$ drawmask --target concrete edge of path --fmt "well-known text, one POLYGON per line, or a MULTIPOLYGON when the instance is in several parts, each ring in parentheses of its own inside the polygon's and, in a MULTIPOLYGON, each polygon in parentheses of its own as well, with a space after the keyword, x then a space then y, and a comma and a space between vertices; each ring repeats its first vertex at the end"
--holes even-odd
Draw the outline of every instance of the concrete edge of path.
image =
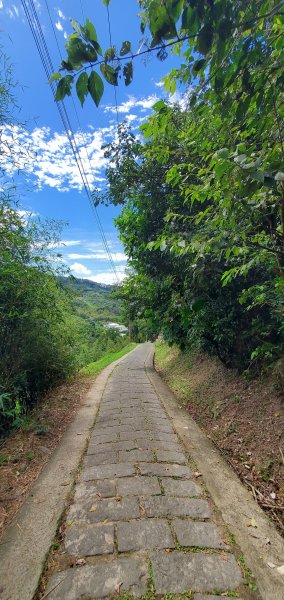
POLYGON ((202 474, 206 485, 211 496, 229 530, 234 536, 238 545, 244 554, 245 559, 255 578, 259 593, 264 600, 284 600, 284 573, 277 572, 277 567, 284 565, 284 543, 273 524, 268 518, 228 464, 210 440, 189 415, 185 409, 179 408, 176 398, 155 370, 153 364, 154 352, 151 351, 145 363, 146 372, 169 416, 178 435, 202 474))
POLYGON ((49 461, 44 467, 14 521, 8 528, 0 546, 0 600, 32 600, 37 589, 43 569, 61 517, 66 507, 66 502, 72 489, 79 464, 90 435, 107 381, 114 368, 130 354, 132 351, 106 367, 98 376, 88 393, 76 416, 66 430, 49 461))

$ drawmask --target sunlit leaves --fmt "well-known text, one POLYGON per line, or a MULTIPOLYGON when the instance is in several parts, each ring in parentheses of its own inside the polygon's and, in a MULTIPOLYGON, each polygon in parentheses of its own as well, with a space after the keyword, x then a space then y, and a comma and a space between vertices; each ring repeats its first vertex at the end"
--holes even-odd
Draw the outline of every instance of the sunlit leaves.
POLYGON ((125 83, 126 87, 127 86, 131 83, 132 83, 133 77, 133 65, 132 60, 124 65, 123 71, 123 75, 125 83))
POLYGON ((88 75, 85 71, 81 73, 76 82, 76 89, 77 95, 80 101, 82 106, 83 106, 86 96, 88 93, 88 75))
POLYGON ((112 85, 117 86, 118 84, 118 70, 112 67, 106 63, 104 63, 100 65, 100 69, 106 81, 112 85))
POLYGON ((175 20, 169 10, 157 0, 153 0, 150 5, 149 12, 149 25, 152 36, 153 37, 151 45, 153 48, 161 39, 169 39, 177 35, 175 20))
POLYGON ((49 84, 50 83, 54 81, 58 80, 62 78, 62 74, 58 72, 57 72, 53 73, 53 74, 49 80, 49 84))
POLYGON ((66 95, 70 96, 71 94, 71 87, 73 83, 74 78, 70 75, 61 78, 57 86, 57 92, 56 90, 55 101, 59 101, 64 99, 66 95))
POLYGON ((130 52, 131 50, 131 42, 129 41, 124 41, 120 50, 120 56, 124 56, 130 52))
POLYGON ((98 107, 104 90, 104 86, 103 82, 101 78, 96 71, 92 71, 89 77, 88 82, 88 92, 89 90, 91 96, 97 107, 98 107))

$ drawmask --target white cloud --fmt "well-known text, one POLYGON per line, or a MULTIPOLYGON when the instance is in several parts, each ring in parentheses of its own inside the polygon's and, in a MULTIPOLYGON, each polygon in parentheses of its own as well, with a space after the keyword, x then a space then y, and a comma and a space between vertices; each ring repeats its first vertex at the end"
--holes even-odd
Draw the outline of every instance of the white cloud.
POLYGON ((63 12, 59 9, 58 8, 57 13, 58 17, 63 20, 66 20, 66 18, 63 12))
POLYGON ((81 245, 81 241, 79 240, 62 240, 58 242, 50 242, 48 245, 49 248, 60 248, 64 247, 77 246, 81 245))
POLYGON ((91 275, 92 271, 85 267, 83 264, 74 262, 74 264, 70 265, 70 269, 74 271, 74 273, 75 273, 79 275, 91 275))
POLYGON ((60 243, 60 245, 66 246, 68 247, 73 246, 77 246, 81 244, 82 242, 79 240, 62 240, 60 243))
MULTIPOLYGON (((118 282, 113 272, 112 271, 108 271, 103 273, 99 273, 93 276, 88 277, 89 280, 99 283, 112 285, 110 284, 117 284, 118 282)), ((119 274, 119 282, 121 282, 126 276, 125 274, 119 274)))
MULTIPOLYGON (((139 100, 135 96, 130 96, 128 100, 122 103, 117 107, 118 113, 129 113, 133 109, 139 109, 143 112, 145 112, 151 108, 152 108, 153 104, 159 100, 159 97, 155 94, 153 94, 139 100)), ((116 107, 113 105, 106 105, 105 108, 105 113, 109 112, 115 114, 116 112, 116 107)))
MULTIPOLYGON (((64 192, 72 189, 83 190, 83 183, 66 134, 62 132, 52 132, 49 127, 37 127, 30 132, 16 126, 6 126, 3 131, 1 139, 1 144, 5 151, 3 165, 8 176, 12 176, 19 170, 25 170, 36 182, 37 188, 42 189, 44 185, 64 192)), ((102 172, 108 162, 105 158, 102 146, 108 139, 115 136, 116 127, 112 125, 96 130, 88 130, 83 134, 78 131, 74 134, 77 150, 77 155, 84 170, 85 176, 91 189, 96 185, 97 181, 102 181, 102 172)))
MULTIPOLYGON (((20 11, 19 7, 15 4, 12 4, 6 8, 6 13, 11 19, 15 19, 20 17, 20 11)), ((0 9, 3 9, 4 4, 3 0, 0 0, 0 9)))
MULTIPOLYGON (((108 254, 105 252, 101 251, 96 253, 90 254, 78 254, 74 253, 68 254, 68 258, 74 260, 91 260, 89 259, 98 260, 108 260, 109 258, 108 254)), ((127 258, 125 254, 121 252, 117 252, 112 254, 112 258, 114 262, 126 262, 127 258)))
POLYGON ((55 23, 55 26, 58 31, 63 31, 63 27, 60 21, 59 21, 55 23))
POLYGON ((0 0, 0 10, 3 9, 3 2, 4 1, 0 0))

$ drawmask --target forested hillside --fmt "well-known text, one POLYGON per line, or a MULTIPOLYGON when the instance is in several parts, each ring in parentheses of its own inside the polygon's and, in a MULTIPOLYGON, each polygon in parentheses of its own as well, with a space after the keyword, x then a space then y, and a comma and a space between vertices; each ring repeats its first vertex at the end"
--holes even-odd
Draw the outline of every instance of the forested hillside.
POLYGON ((120 301, 112 295, 115 286, 100 284, 87 279, 73 278, 61 278, 60 281, 68 289, 72 291, 74 296, 73 303, 77 313, 80 317, 92 320, 93 319, 99 322, 121 322, 120 301))
POLYGON ((119 318, 119 301, 110 298, 110 289, 93 283, 63 279, 60 273, 62 269, 55 260, 52 248, 60 233, 56 224, 44 223, 22 215, 13 202, 6 200, 1 204, 0 211, 1 242, 0 253, 0 327, 1 331, 0 348, 0 434, 8 430, 10 426, 19 426, 22 417, 33 404, 38 401, 49 388, 75 374, 84 366, 99 359, 104 353, 120 350, 127 342, 126 338, 120 336, 118 332, 104 328, 104 322, 119 318))

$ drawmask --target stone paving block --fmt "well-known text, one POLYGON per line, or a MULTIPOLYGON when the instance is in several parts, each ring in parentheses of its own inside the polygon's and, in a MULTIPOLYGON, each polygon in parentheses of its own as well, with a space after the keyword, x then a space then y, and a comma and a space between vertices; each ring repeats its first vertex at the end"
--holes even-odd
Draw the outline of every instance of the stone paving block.
POLYGON ((153 477, 137 477, 126 478, 122 478, 118 479, 117 486, 119 496, 136 496, 153 495, 160 494, 161 490, 157 479, 153 477))
POLYGON ((119 462, 118 459, 118 452, 104 452, 102 453, 96 452, 93 454, 88 454, 84 459, 83 465, 88 468, 89 467, 106 464, 114 463, 119 462))
POLYGON ((112 497, 116 496, 116 486, 114 480, 103 480, 94 482, 78 483, 75 488, 75 492, 74 499, 75 502, 82 499, 86 499, 92 498, 94 499, 102 497, 112 497))
POLYGON ((102 433, 110 428, 118 427, 118 429, 121 425, 121 419, 115 418, 111 419, 107 418, 108 419, 99 420, 96 422, 95 429, 97 430, 101 430, 102 433))
POLYGON ((142 549, 167 548, 174 548, 175 544, 170 529, 169 525, 166 520, 156 519, 143 519, 138 521, 122 522, 117 525, 118 552, 133 551, 142 549))
POLYGON ((149 420, 146 424, 145 427, 147 430, 157 433, 169 433, 169 434, 173 433, 173 429, 170 424, 169 426, 166 422, 163 426, 163 423, 156 423, 152 421, 149 420))
POLYGON ((180 453, 181 451, 181 446, 176 442, 167 442, 155 439, 154 439, 150 441, 150 448, 155 450, 164 451, 176 452, 180 453))
POLYGON ((180 593, 189 589, 193 591, 204 592, 217 591, 234 591, 240 584, 242 579, 240 570, 233 556, 228 554, 226 561, 220 556, 215 554, 187 553, 177 552, 167 553, 163 551, 157 551, 150 554, 150 558, 152 563, 155 586, 157 594, 168 593, 180 593))
POLYGON ((137 450, 124 451, 120 451, 119 454, 119 462, 130 462, 134 463, 141 461, 149 461, 149 462, 153 461, 153 454, 148 450, 141 450, 137 449, 137 450))
POLYGON ((116 441, 118 438, 117 432, 112 432, 105 434, 100 434, 95 430, 92 435, 90 439, 90 443, 107 443, 116 441))
POLYGON ((171 516, 188 516, 194 518, 206 518, 210 517, 211 513, 208 503, 202 499, 198 499, 178 498, 167 496, 155 496, 151 497, 145 497, 144 502, 146 513, 148 517, 171 516))
POLYGON ((126 432, 124 431, 120 433, 120 440, 123 441, 135 440, 144 439, 150 439, 149 431, 145 430, 135 431, 131 429, 131 431, 126 432))
POLYGON ((147 590, 147 563, 145 559, 139 558, 120 557, 110 562, 103 562, 94 566, 88 565, 71 569, 56 574, 51 577, 46 593, 48 596, 48 600, 78 600, 85 597, 89 600, 107 598, 115 594, 117 586, 122 582, 121 593, 129 593, 136 597, 142 596, 147 590))
POLYGON ((145 425, 146 414, 141 415, 143 416, 138 416, 137 414, 137 419, 134 414, 130 416, 126 416, 123 421, 126 424, 128 424, 136 426, 141 425, 141 427, 144 427, 145 425))
POLYGON ((133 441, 116 441, 118 442, 113 442, 102 444, 90 444, 87 451, 87 454, 94 454, 113 451, 114 452, 120 451, 123 450, 133 450, 138 449, 138 442, 133 441))
POLYGON ((119 425, 120 423, 120 413, 116 414, 118 415, 112 415, 111 417, 108 415, 105 416, 101 415, 97 417, 95 427, 98 428, 103 428, 106 426, 110 426, 119 425))
POLYGON ((200 487, 194 482, 189 480, 176 480, 169 478, 164 478, 162 482, 163 487, 166 495, 171 496, 179 497, 198 496, 202 495, 202 491, 200 487))
POLYGON ((161 450, 157 450, 157 457, 158 461, 164 462, 168 462, 168 461, 180 464, 186 464, 187 461, 185 456, 182 452, 170 451, 169 450, 165 451, 161 450))
POLYGON ((137 416, 137 419, 143 419, 146 417, 146 413, 144 410, 140 410, 138 407, 134 407, 132 410, 128 408, 129 409, 122 409, 121 414, 121 418, 126 419, 135 419, 137 416))
POLYGON ((107 499, 103 499, 101 500, 97 498, 96 500, 81 501, 71 505, 67 518, 67 521, 71 522, 90 523, 96 523, 105 521, 107 519, 112 521, 130 519, 135 519, 140 517, 139 503, 137 498, 107 499))
POLYGON ((140 463, 139 468, 142 475, 155 475, 163 477, 173 477, 190 478, 192 475, 192 471, 188 466, 184 466, 175 464, 147 463, 140 463))
MULTIPOLYGON (((204 596, 204 594, 194 594, 194 600, 222 600, 222 596, 215 596, 211 594, 204 596)), ((238 596, 237 595, 237 600, 244 600, 238 596)), ((223 597, 224 599, 224 596, 223 597)))
POLYGON ((106 524, 104 525, 90 525, 86 526, 72 525, 66 528, 65 547, 66 551, 70 554, 79 557, 107 554, 113 553, 114 549, 114 524, 106 524))
POLYGON ((183 546, 192 546, 213 548, 220 549, 228 549, 229 547, 222 541, 221 536, 215 524, 211 523, 195 522, 178 519, 174 519, 172 522, 173 528, 176 534, 179 544, 183 546))
POLYGON ((99 479, 109 479, 117 477, 123 477, 127 476, 136 475, 135 466, 128 463, 124 463, 120 464, 110 464, 93 467, 85 468, 82 472, 80 477, 81 481, 89 481, 99 479))
POLYGON ((133 427, 128 425, 112 425, 114 426, 99 427, 95 427, 94 433, 98 432, 96 433, 99 435, 113 435, 119 434, 123 432, 135 431, 133 427))
POLYGON ((170 433, 156 432, 156 436, 152 435, 153 438, 159 441, 169 443, 173 442, 178 443, 179 441, 178 436, 174 433, 170 433))

